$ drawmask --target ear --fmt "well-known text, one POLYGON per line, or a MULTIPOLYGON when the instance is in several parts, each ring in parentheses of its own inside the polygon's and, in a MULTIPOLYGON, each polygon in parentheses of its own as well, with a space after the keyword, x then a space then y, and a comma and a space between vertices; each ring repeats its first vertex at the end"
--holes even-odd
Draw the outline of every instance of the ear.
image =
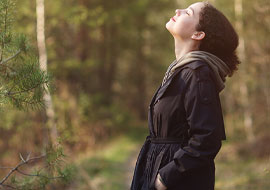
POLYGON ((199 31, 197 31, 190 37, 194 40, 201 40, 205 37, 205 33, 202 31, 197 32, 199 31))

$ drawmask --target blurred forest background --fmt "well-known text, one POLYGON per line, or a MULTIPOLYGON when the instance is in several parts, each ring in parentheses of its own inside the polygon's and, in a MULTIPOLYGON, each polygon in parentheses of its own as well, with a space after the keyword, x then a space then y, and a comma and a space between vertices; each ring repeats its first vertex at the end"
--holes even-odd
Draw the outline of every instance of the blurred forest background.
MULTIPOLYGON (((83 190, 120 190, 128 189, 138 152, 148 132, 147 123, 147 112, 151 97, 159 85, 169 64, 175 59, 173 38, 166 29, 165 25, 174 14, 176 8, 185 8, 197 1, 185 0, 61 0, 52 1, 45 0, 45 35, 48 65, 48 71, 53 77, 51 94, 52 100, 52 116, 55 128, 47 128, 46 122, 48 114, 45 109, 24 111, 17 110, 11 106, 6 106, 1 109, 0 132, 0 166, 15 166, 20 159, 19 154, 25 155, 30 152, 37 154, 41 153, 47 138, 60 138, 66 156, 66 163, 74 166, 76 172, 67 185, 55 183, 56 189, 83 190)), ((220 94, 222 102, 226 130, 227 140, 223 142, 222 148, 216 159, 216 190, 270 190, 270 131, 270 20, 270 0, 212 0, 211 2, 228 17, 235 27, 240 37, 240 45, 238 49, 238 54, 242 62, 238 70, 232 78, 227 78, 226 87, 220 94)), ((35 0, 17 0, 13 31, 25 34, 38 55, 36 4, 35 0)), ((0 167, 0 180, 9 172, 5 169, 0 167)))

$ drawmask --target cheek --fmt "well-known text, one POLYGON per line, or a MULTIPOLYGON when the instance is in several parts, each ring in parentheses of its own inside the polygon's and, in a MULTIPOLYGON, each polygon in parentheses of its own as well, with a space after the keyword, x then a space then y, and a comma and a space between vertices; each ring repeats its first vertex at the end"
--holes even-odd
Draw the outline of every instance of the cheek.
POLYGON ((195 27, 192 21, 191 23, 191 20, 178 20, 180 21, 176 23, 173 28, 174 32, 175 33, 183 37, 190 37, 190 36, 193 32, 195 29, 195 27))

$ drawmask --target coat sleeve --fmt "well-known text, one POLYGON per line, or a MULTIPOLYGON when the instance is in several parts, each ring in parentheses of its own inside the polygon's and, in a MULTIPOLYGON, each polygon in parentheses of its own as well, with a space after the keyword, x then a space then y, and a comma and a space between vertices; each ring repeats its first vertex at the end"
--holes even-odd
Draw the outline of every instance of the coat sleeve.
POLYGON ((189 126, 189 137, 187 145, 177 151, 174 155, 174 159, 159 170, 161 177, 168 188, 172 187, 180 183, 182 174, 189 172, 194 172, 208 166, 206 165, 213 161, 221 146, 221 142, 224 137, 224 125, 221 107, 220 104, 219 95, 215 87, 215 84, 210 75, 211 70, 207 66, 203 66, 196 69, 185 69, 184 81, 187 86, 184 96, 183 102, 186 114, 187 122, 189 126))

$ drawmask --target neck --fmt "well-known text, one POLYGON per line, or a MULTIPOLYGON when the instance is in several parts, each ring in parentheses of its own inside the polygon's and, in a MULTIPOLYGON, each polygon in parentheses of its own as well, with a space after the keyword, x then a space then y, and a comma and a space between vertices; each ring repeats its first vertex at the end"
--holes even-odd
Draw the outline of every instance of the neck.
POLYGON ((175 43, 175 52, 176 60, 179 60, 182 56, 191 51, 198 50, 198 45, 195 44, 194 41, 183 41, 179 39, 175 38, 174 37, 175 43))

